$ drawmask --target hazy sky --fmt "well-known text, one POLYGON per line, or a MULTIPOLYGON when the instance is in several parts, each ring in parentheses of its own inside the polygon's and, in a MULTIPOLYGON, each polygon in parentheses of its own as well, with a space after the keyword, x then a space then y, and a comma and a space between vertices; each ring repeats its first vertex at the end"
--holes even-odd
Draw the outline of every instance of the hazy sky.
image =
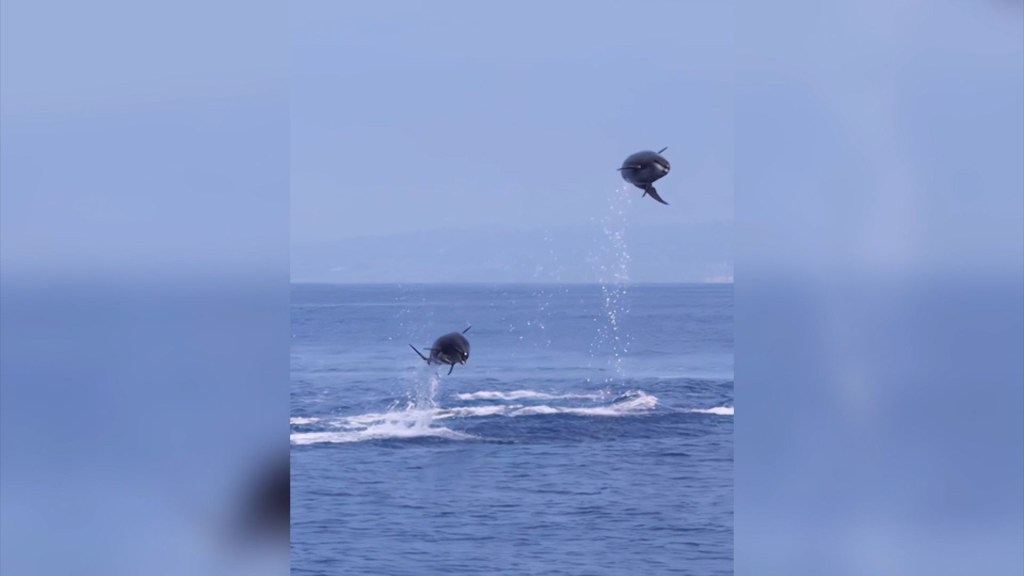
POLYGON ((673 171, 657 186, 671 206, 660 206, 631 188, 634 201, 627 205, 627 247, 633 231, 642 230, 658 254, 630 250, 637 267, 652 272, 637 279, 694 280, 731 274, 733 94, 733 12, 729 2, 686 3, 669 0, 633 6, 621 2, 485 3, 468 1, 353 3, 314 1, 291 5, 291 225, 293 278, 305 280, 442 280, 449 279, 554 280, 558 275, 533 275, 537 265, 567 274, 561 280, 597 280, 573 253, 602 240, 600 220, 608 216, 622 183, 616 169, 630 152, 666 147, 673 171), (521 262, 515 272, 503 271, 501 263, 486 262, 492 273, 482 273, 480 259, 499 248, 507 252, 523 241, 523 248, 509 257, 521 262), (679 245, 710 229, 717 243, 704 253, 679 245), (440 247, 453 244, 473 245, 472 256, 453 262, 440 247), (534 249, 547 236, 547 250, 534 249))
POLYGON ((0 230, 4 270, 47 268, 97 274, 130 266, 155 274, 176 267, 285 266, 290 222, 292 278, 338 281, 413 280, 599 280, 600 254, 610 246, 599 220, 616 215, 614 198, 630 197, 623 220, 633 280, 701 280, 732 275, 734 227, 747 241, 735 250, 740 271, 758 265, 777 272, 798 262, 817 269, 852 260, 897 272, 926 256, 932 266, 1001 267, 1019 257, 1022 173, 1022 138, 1024 75, 1020 0, 812 3, 622 2, 296 2, 270 10, 266 23, 231 6, 205 7, 203 20, 173 5, 138 6, 125 2, 53 7, 29 2, 2 4, 0 230), (622 191, 616 167, 633 150, 666 146, 674 170, 657 185, 670 207, 622 191), (988 201, 1000 207, 984 226, 964 228, 988 201), (114 22, 112 32, 98 35, 81 21, 114 22))

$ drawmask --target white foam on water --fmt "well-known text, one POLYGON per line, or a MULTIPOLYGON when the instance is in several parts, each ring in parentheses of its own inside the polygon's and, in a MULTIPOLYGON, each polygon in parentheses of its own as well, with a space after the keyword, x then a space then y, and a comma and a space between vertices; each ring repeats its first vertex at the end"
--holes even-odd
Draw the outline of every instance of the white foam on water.
POLYGON ((482 417, 499 415, 503 415, 514 409, 522 407, 520 405, 486 405, 488 406, 459 407, 436 410, 433 414, 434 420, 458 417, 482 417))
POLYGON ((315 423, 321 419, 314 417, 290 417, 290 425, 305 425, 315 423))
POLYGON ((599 393, 577 394, 552 394, 538 391, 528 390, 515 390, 506 392, 498 391, 487 391, 486 390, 467 393, 461 393, 454 395, 460 400, 466 401, 475 400, 499 400, 506 401, 511 400, 534 399, 540 399, 544 400, 553 399, 592 399, 596 400, 602 398, 606 395, 599 393))
POLYGON ((695 413, 699 413, 726 416, 734 416, 734 406, 725 405, 723 406, 719 406, 706 409, 690 409, 686 412, 695 413))
POLYGON ((475 436, 455 431, 442 426, 433 426, 435 410, 409 409, 396 412, 363 414, 345 418, 334 423, 342 431, 331 431, 296 433, 291 434, 290 441, 295 444, 342 443, 360 442, 369 440, 402 439, 433 437, 455 440, 475 439, 475 436))
POLYGON ((433 437, 455 440, 479 439, 479 437, 435 425, 435 421, 457 418, 468 418, 502 416, 511 417, 563 414, 582 416, 613 417, 633 415, 647 412, 656 408, 658 401, 656 396, 640 391, 629 391, 610 404, 602 406, 580 407, 551 406, 545 404, 526 406, 519 404, 492 404, 488 405, 422 409, 411 403, 405 410, 354 415, 327 422, 334 430, 292 433, 290 437, 292 444, 346 443, 386 439, 403 439, 433 437))
POLYGON ((424 427, 399 425, 394 423, 386 423, 367 428, 359 431, 321 432, 297 433, 291 434, 290 440, 294 444, 304 445, 326 443, 348 443, 372 440, 403 439, 434 437, 452 440, 461 440, 476 439, 475 436, 459 432, 443 427, 424 427))
POLYGON ((524 407, 509 413, 510 416, 544 415, 557 414, 569 414, 583 416, 594 416, 611 417, 632 415, 649 411, 656 408, 658 400, 656 396, 637 391, 629 394, 625 400, 620 400, 606 406, 584 407, 555 407, 544 405, 524 407))
POLYGON ((340 428, 357 428, 368 427, 378 423, 389 421, 420 421, 425 419, 430 420, 431 410, 427 409, 418 409, 411 406, 404 410, 376 413, 368 413, 350 416, 334 422, 333 425, 340 428))
POLYGON ((534 406, 524 407, 513 411, 511 415, 516 416, 543 415, 556 414, 562 412, 557 408, 545 405, 534 406))

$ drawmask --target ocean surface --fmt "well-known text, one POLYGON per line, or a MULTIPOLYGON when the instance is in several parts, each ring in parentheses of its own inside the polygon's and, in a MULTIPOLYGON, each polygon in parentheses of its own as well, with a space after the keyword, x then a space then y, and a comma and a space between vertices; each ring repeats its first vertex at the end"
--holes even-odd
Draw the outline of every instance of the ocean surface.
POLYGON ((732 574, 733 538, 733 306, 731 285, 296 285, 292 287, 291 412, 292 529, 291 558, 293 575, 527 574, 531 575, 732 574), (427 348, 437 336, 469 327, 470 359, 447 376, 448 367, 428 366, 408 347, 427 348))

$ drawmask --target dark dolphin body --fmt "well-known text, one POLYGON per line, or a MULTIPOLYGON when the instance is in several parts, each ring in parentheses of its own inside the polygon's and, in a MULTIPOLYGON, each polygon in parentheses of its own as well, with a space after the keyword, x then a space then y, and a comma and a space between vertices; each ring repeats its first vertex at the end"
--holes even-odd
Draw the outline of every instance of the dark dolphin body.
POLYGON ((470 344, 464 335, 471 327, 471 326, 460 332, 453 332, 439 337, 428 350, 430 353, 429 358, 425 356, 410 343, 410 347, 428 364, 446 364, 451 366, 448 373, 450 376, 456 364, 466 364, 469 358, 470 344))
POLYGON ((622 167, 618 169, 621 173, 623 179, 644 191, 644 196, 649 195, 655 200, 663 204, 669 204, 661 198, 652 184, 670 171, 670 163, 661 154, 667 147, 656 152, 650 151, 642 151, 629 156, 623 163, 622 167))

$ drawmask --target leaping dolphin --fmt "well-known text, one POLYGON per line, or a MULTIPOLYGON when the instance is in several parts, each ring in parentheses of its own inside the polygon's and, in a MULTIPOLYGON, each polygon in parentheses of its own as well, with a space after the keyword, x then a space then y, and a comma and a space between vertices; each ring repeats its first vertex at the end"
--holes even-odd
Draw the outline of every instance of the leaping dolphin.
POLYGON ((668 205, 660 196, 652 184, 659 179, 667 175, 670 170, 670 162, 661 155, 667 148, 666 146, 657 152, 649 151, 643 151, 630 155, 619 169, 623 179, 644 191, 642 197, 649 195, 658 202, 668 205))
POLYGON ((410 343, 410 347, 428 364, 434 364, 451 365, 448 374, 450 376, 456 364, 466 364, 469 358, 470 344, 464 335, 472 326, 468 326, 463 332, 453 332, 439 337, 428 350, 429 357, 425 356, 410 343))

